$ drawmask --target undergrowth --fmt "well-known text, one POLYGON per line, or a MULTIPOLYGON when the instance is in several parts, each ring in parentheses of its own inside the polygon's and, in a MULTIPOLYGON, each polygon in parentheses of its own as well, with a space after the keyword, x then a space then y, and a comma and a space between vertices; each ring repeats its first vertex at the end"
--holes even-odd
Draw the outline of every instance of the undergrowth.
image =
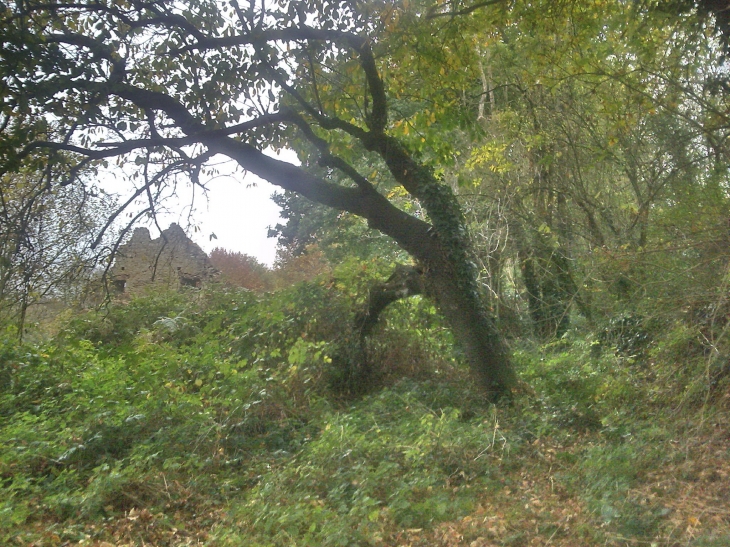
POLYGON ((354 339, 348 328, 361 301, 356 297, 376 272, 349 270, 271 294, 217 288, 206 293, 159 294, 73 318, 45 344, 18 344, 9 332, 0 342, 0 545, 105 545, 322 545, 726 545, 730 540, 728 384, 716 357, 699 347, 697 332, 681 322, 649 337, 640 355, 574 332, 546 346, 515 342, 514 361, 525 386, 511 404, 498 407, 484 403, 452 349, 452 339, 427 301, 417 300, 392 306, 367 349, 371 370, 357 390, 342 380, 356 364, 341 361, 354 339))

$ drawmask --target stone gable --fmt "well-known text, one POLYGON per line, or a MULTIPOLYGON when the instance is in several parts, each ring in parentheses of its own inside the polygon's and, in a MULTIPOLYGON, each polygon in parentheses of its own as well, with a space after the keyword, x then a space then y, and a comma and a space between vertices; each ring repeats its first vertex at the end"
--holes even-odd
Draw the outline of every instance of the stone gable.
POLYGON ((158 287, 164 289, 179 289, 183 287, 200 287, 215 276, 218 272, 210 263, 207 255, 199 246, 190 240, 180 226, 174 223, 164 230, 159 238, 152 239, 147 228, 136 228, 130 240, 119 248, 114 264, 110 271, 110 276, 113 288, 117 293, 138 294, 151 287, 158 287))

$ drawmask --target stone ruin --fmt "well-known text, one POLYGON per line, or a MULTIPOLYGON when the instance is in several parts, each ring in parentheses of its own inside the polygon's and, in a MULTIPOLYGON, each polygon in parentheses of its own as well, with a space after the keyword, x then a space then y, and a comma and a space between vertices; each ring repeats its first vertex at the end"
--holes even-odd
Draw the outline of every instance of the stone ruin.
POLYGON ((215 277, 218 272, 211 264, 206 253, 196 244, 189 239, 181 227, 174 223, 155 239, 151 239, 148 228, 136 228, 130 240, 118 249, 113 267, 110 269, 111 289, 117 294, 138 294, 152 287, 157 288, 178 290, 184 287, 199 288, 215 277))

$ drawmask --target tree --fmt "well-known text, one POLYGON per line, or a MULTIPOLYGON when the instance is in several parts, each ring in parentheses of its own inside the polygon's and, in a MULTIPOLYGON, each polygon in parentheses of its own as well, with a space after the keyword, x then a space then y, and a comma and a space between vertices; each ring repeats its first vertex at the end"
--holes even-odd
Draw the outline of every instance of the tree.
POLYGON ((91 247, 97 237, 101 219, 112 211, 113 199, 90 183, 48 189, 38 173, 17 173, 4 175, 0 188, 0 323, 11 321, 17 325, 19 334, 22 339, 28 310, 32 305, 51 300, 67 303, 78 302, 96 267, 109 249, 100 248, 92 253, 91 247))
MULTIPOLYGON (((28 166, 44 173, 49 182, 72 183, 82 169, 112 160, 137 164, 135 195, 149 198, 168 182, 184 174, 200 185, 200 175, 215 154, 230 157, 246 170, 313 201, 365 218, 369 226, 393 238, 420 265, 426 294, 433 298, 453 329, 481 386, 492 395, 506 394, 516 381, 507 350, 480 296, 475 267, 461 208, 450 186, 442 182, 432 160, 409 134, 413 126, 409 119, 419 104, 406 101, 401 79, 394 80, 399 89, 389 89, 387 75, 407 60, 395 29, 401 11, 396 4, 314 0, 240 5, 238 1, 193 0, 180 5, 170 1, 100 0, 66 3, 29 0, 4 7, 0 22, 4 34, 0 63, 3 85, 1 174, 28 166), (344 185, 266 155, 266 147, 295 146, 309 162, 346 175, 350 181, 344 185), (383 190, 398 186, 421 205, 424 215, 410 214, 389 201, 383 190), (380 167, 373 173, 358 171, 356 159, 364 157, 380 167)), ((421 30, 428 37, 430 21, 442 14, 442 7, 428 6, 419 12, 402 13, 422 21, 421 30)), ((463 14, 492 3, 475 4, 463 14)), ((423 118, 432 120, 436 112, 426 112, 423 118)))
POLYGON ((271 272, 266 266, 259 263, 257 259, 248 255, 238 252, 229 251, 223 248, 215 247, 210 254, 210 262, 216 269, 220 271, 223 281, 253 291, 263 291, 269 288, 271 284, 269 279, 271 272))
MULTIPOLYGON (((726 70, 718 67, 720 48, 710 22, 692 16, 665 15, 638 3, 594 2, 516 2, 502 14, 475 12, 468 25, 461 25, 461 64, 472 69, 471 86, 465 86, 463 97, 477 105, 470 110, 480 121, 482 132, 451 132, 461 154, 449 178, 455 181, 472 225, 472 232, 480 238, 478 257, 493 290, 494 306, 508 323, 512 309, 525 310, 537 333, 548 338, 565 332, 571 306, 591 320, 620 313, 635 313, 641 305, 657 314, 657 303, 675 310, 711 285, 696 283, 699 258, 695 249, 715 246, 726 225, 727 195, 714 187, 727 185, 727 98, 717 91, 726 70)), ((716 260, 706 278, 722 279, 726 261, 716 260)))

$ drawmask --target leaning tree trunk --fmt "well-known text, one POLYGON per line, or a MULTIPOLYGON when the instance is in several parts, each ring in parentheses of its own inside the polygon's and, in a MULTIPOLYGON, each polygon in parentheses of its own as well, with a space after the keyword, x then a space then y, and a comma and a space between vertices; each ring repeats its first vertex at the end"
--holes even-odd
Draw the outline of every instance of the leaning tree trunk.
MULTIPOLYGON (((214 138, 209 141, 219 151, 238 161, 246 169, 288 190, 296 192, 316 202, 350 212, 367 219, 369 226, 393 238, 423 268, 427 289, 452 329, 457 342, 462 346, 475 378, 492 398, 509 394, 516 382, 507 349, 482 300, 477 280, 477 273, 461 209, 451 188, 437 180, 430 171, 417 163, 394 141, 386 138, 382 154, 396 180, 418 199, 428 212, 430 223, 413 216, 398 208, 364 179, 354 178, 360 183, 353 189, 323 181, 298 167, 264 155, 245 144, 228 139, 214 138)), ((382 142, 376 140, 368 143, 377 150, 382 142)))
MULTIPOLYGON (((429 265, 409 266, 397 265, 395 271, 387 281, 371 287, 367 305, 355 318, 355 330, 359 335, 361 366, 365 371, 369 370, 366 360, 365 340, 372 332, 385 308, 397 300, 417 295, 424 295, 433 299, 450 325, 457 341, 462 347, 473 372, 481 387, 493 397, 497 397, 508 394, 516 379, 511 367, 506 347, 479 295, 473 291, 465 291, 464 286, 473 286, 468 275, 458 278, 457 271, 447 260, 437 260, 435 256, 429 265)), ((465 265, 464 272, 468 273, 469 265, 465 265)))
POLYGON ((496 398, 509 394, 516 381, 516 377, 512 368, 507 348, 477 289, 476 275, 469 271, 474 267, 468 262, 458 264, 439 256, 423 265, 428 293, 432 295, 442 313, 449 324, 469 363, 475 379, 486 392, 496 398))
POLYGON ((424 271, 426 289, 436 302, 462 348, 477 382, 493 398, 508 395, 517 382, 506 345, 485 305, 478 283, 478 273, 461 206, 451 188, 437 179, 430 170, 418 164, 402 150, 393 144, 385 155, 386 162, 395 175, 401 167, 405 174, 400 180, 412 194, 418 198, 427 210, 432 224, 430 242, 420 251, 414 253, 424 271))

